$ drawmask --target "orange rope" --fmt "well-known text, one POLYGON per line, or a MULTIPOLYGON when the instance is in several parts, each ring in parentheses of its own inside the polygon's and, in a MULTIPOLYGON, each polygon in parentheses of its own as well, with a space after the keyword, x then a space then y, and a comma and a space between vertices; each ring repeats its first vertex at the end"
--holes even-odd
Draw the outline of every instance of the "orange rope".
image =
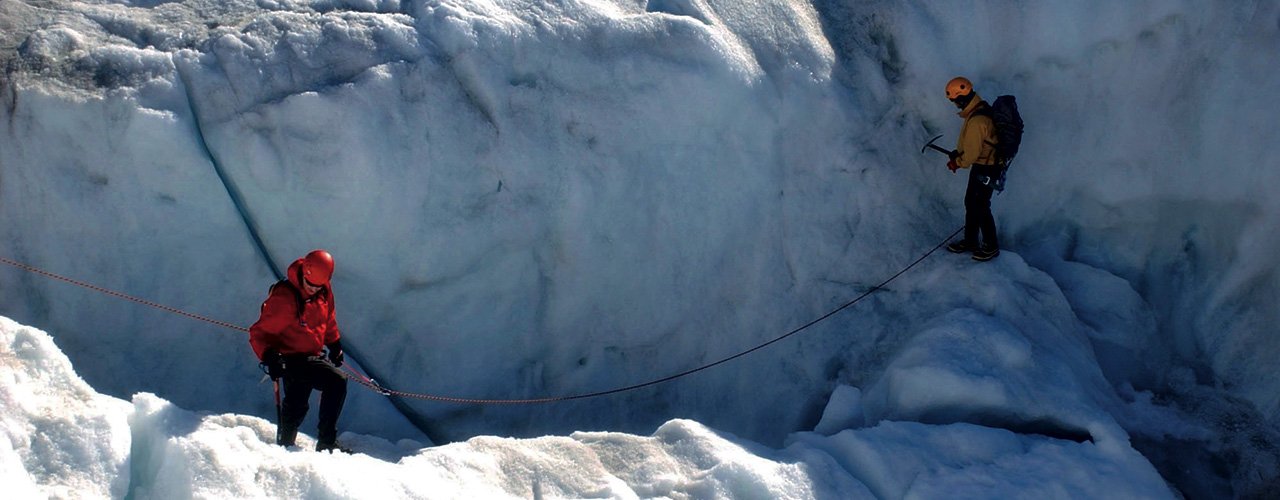
POLYGON ((194 314, 122 293, 107 289, 52 273, 2 257, 0 257, 0 262, 26 271, 116 297, 183 316, 226 328, 244 332, 248 332, 247 328, 241 327, 225 322, 212 319, 194 314))

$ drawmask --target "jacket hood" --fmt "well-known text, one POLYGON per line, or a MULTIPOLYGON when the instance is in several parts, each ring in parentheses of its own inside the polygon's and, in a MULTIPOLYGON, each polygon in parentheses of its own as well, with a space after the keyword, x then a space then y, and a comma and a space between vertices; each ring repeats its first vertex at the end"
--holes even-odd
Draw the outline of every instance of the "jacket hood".
POLYGON ((301 281, 301 269, 303 265, 303 259, 299 258, 292 263, 288 268, 286 274, 287 280, 299 291, 304 290, 301 281))

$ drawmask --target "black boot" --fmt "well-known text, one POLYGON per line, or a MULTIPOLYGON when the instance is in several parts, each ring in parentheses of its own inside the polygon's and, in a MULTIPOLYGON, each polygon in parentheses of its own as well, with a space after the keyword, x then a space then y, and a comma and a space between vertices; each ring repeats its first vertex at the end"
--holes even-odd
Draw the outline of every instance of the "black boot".
POLYGON ((322 439, 317 441, 316 452, 335 451, 350 454, 352 451, 337 444, 336 439, 322 439))
POLYGON ((975 251, 972 256, 973 260, 980 261, 988 261, 999 255, 999 251, 998 247, 992 246, 983 246, 975 251))
POLYGON ((966 239, 961 239, 947 245, 946 249, 950 252, 955 253, 965 253, 974 251, 978 247, 966 239))
POLYGON ((281 446, 288 447, 295 446, 297 433, 298 429, 297 426, 290 426, 286 424, 280 424, 277 429, 277 439, 276 444, 281 446))

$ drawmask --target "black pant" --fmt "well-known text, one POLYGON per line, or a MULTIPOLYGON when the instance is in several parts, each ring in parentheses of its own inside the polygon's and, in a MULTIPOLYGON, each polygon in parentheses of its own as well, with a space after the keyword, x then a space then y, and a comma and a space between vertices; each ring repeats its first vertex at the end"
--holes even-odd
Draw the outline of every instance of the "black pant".
POLYGON ((989 165, 980 165, 976 164, 971 167, 964 203, 966 208, 965 223, 965 241, 975 247, 980 243, 985 247, 998 248, 998 240, 994 218, 991 212, 990 204, 993 193, 993 187, 983 182, 982 178, 993 179, 1000 174, 1000 167, 989 165), (979 239, 979 232, 982 236, 981 243, 979 239))
POLYGON ((284 384, 280 426, 278 440, 281 445, 293 445, 297 431, 309 409, 309 400, 312 390, 318 390, 322 392, 320 400, 318 430, 318 440, 322 443, 332 443, 336 441, 337 434, 336 425, 346 397, 346 381, 339 369, 325 362, 319 357, 297 356, 284 357, 285 369, 282 379, 284 384))

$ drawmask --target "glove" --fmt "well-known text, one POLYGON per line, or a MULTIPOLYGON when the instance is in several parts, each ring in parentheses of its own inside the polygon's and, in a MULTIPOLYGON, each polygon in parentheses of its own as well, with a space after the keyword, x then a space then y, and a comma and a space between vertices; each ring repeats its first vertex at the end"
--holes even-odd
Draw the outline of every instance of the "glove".
POLYGON ((946 166, 951 172, 955 173, 959 167, 955 160, 953 159, 948 162, 946 166))
POLYGON ((339 340, 326 345, 328 349, 328 360, 336 367, 341 367, 344 361, 344 353, 339 340))
POLYGON ((283 376, 284 372, 284 365, 280 355, 276 350, 267 350, 264 354, 260 365, 272 380, 277 380, 283 376))

